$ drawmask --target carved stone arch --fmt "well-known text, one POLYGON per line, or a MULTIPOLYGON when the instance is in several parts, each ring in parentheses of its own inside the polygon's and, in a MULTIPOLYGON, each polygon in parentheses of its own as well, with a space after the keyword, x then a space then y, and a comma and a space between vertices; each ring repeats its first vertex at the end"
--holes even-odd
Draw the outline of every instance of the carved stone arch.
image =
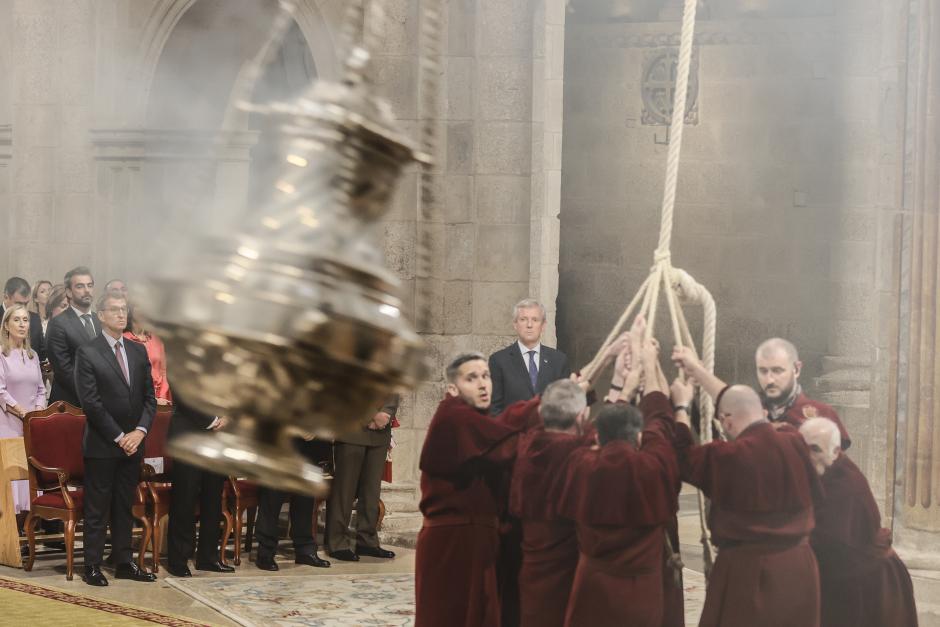
MULTIPOLYGON (((189 9, 200 0, 159 0, 154 6, 146 22, 141 40, 139 61, 137 74, 142 82, 140 87, 139 110, 145 111, 149 100, 154 77, 166 44, 176 26, 189 9)), ((320 77, 328 78, 337 76, 340 65, 337 49, 340 21, 336 11, 328 0, 298 0, 295 19, 306 41, 320 77)))

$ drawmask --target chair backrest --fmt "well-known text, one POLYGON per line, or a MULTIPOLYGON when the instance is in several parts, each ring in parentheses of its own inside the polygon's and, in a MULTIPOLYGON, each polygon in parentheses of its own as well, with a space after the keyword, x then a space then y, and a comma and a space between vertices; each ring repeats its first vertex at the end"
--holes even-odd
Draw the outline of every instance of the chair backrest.
MULTIPOLYGON (((66 403, 55 403, 47 409, 26 414, 24 425, 24 442, 27 458, 31 458, 43 466, 64 469, 69 475, 69 482, 80 483, 84 475, 83 452, 82 442, 86 419, 80 410, 66 403)), ((53 473, 38 471, 31 463, 29 468, 31 487, 37 490, 47 490, 58 486, 58 477, 53 473)))
POLYGON ((168 433, 172 414, 172 408, 168 409, 160 406, 151 424, 144 442, 144 458, 163 458, 163 471, 162 475, 168 475, 172 465, 172 460, 169 456, 167 450, 168 433))

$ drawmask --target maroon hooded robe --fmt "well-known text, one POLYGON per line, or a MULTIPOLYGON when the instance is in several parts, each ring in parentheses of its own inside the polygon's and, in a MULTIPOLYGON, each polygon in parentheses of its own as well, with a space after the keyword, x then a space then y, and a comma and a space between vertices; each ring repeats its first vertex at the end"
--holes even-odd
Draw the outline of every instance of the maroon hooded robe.
POLYGON ((640 449, 625 441, 612 441, 599 448, 582 448, 569 455, 565 484, 561 491, 559 511, 563 516, 576 521, 580 555, 568 603, 565 625, 572 627, 660 627, 663 617, 664 526, 677 512, 676 491, 678 468, 672 442, 674 425, 670 400, 662 393, 647 394, 640 406, 646 422, 640 449))
POLYGON ((494 492, 515 458, 518 434, 539 421, 538 411, 539 399, 516 403, 494 418, 478 411, 459 398, 448 396, 440 404, 430 424, 420 458, 422 496, 419 506, 425 519, 416 544, 415 584, 416 588, 416 627, 498 626, 500 613, 497 585, 496 564, 498 556, 498 516, 501 509, 494 492))
POLYGON ((817 525, 810 538, 819 566, 822 600, 822 627, 841 627, 845 625, 856 627, 916 627, 918 621, 911 579, 907 569, 892 548, 890 531, 881 527, 880 513, 867 481, 855 464, 842 454, 822 477, 824 497, 816 506, 817 525))
POLYGON ((563 484, 565 462, 572 452, 593 442, 593 434, 584 436, 534 429, 519 438, 519 446, 512 479, 510 495, 510 513, 522 521, 522 565, 519 577, 520 623, 522 627, 560 627, 564 624, 565 612, 579 555, 574 523, 558 515, 559 491, 563 484))
POLYGON ((819 577, 816 560, 808 540, 814 525, 813 501, 820 493, 818 476, 812 466, 807 447, 799 434, 792 430, 778 431, 766 420, 748 426, 734 441, 694 445, 691 433, 685 425, 676 425, 676 441, 683 480, 701 489, 711 502, 708 518, 714 543, 718 548, 717 558, 710 576, 700 627, 818 627, 820 606, 819 577))

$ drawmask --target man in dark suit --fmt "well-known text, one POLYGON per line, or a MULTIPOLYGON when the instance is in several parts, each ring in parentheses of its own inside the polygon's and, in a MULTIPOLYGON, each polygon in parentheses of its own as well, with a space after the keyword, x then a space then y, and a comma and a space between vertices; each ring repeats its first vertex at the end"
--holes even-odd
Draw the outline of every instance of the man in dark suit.
MULTIPOLYGON (((188 577, 192 575, 187 563, 194 554, 195 542, 195 513, 198 502, 200 522, 199 536, 195 564, 197 570, 216 572, 234 572, 234 568, 220 562, 219 547, 222 509, 221 492, 226 477, 174 459, 171 472, 172 488, 168 527, 168 571, 176 577, 188 577)), ((173 416, 171 420, 168 435, 172 439, 181 435, 198 431, 217 431, 226 425, 226 418, 209 415, 189 406, 180 398, 176 396, 173 416)))
MULTIPOLYGON (((492 415, 497 415, 515 402, 527 400, 544 391, 548 385, 557 380, 570 377, 570 370, 566 355, 559 351, 541 344, 541 338, 546 322, 546 312, 543 305, 532 299, 524 299, 515 305, 513 311, 513 325, 518 340, 491 355, 488 361, 492 380, 492 403, 490 409, 492 415)), ((501 624, 505 627, 514 627, 520 623, 518 578, 522 561, 521 545, 522 533, 520 522, 507 514, 503 517, 500 538, 500 559, 497 565, 497 572, 501 605, 501 624)))
POLYGON ((78 267, 69 271, 65 276, 64 281, 71 306, 62 313, 48 322, 46 344, 54 375, 50 401, 64 401, 79 406, 79 397, 75 388, 74 362, 77 349, 101 334, 101 321, 92 313, 92 305, 94 294, 94 281, 90 270, 85 267, 78 267))
POLYGON ((554 381, 569 377, 571 373, 566 355, 558 350, 542 345, 540 341, 546 322, 545 308, 535 300, 526 299, 515 305, 513 313, 513 325, 518 337, 517 341, 491 355, 489 361, 493 390, 490 414, 497 415, 514 402, 529 399, 543 392, 548 385, 554 381))
MULTIPOLYGON (((2 304, 0 308, 0 321, 8 308, 18 304, 28 307, 31 295, 31 289, 29 284, 25 279, 18 277, 12 277, 5 282, 2 304)), ((30 322, 30 329, 29 334, 31 347, 38 355, 41 363, 46 361, 47 357, 45 340, 40 316, 34 312, 30 312, 29 316, 30 322)))
POLYGON ((127 317, 127 301, 113 294, 107 294, 98 302, 97 313, 104 333, 77 349, 75 357, 75 386, 81 406, 87 418, 83 441, 84 467, 84 526, 85 580, 89 585, 105 586, 109 583, 100 570, 109 521, 116 578, 150 582, 157 580, 154 574, 139 569, 132 558, 133 507, 143 453, 142 443, 155 415, 156 405, 150 362, 143 345, 122 339, 127 317))
POLYGON ((388 398, 385 405, 378 411, 369 424, 359 432, 345 435, 333 443, 334 474, 326 512, 326 539, 329 556, 344 561, 358 561, 361 555, 384 558, 393 558, 395 553, 380 547, 377 532, 377 528, 382 477, 391 440, 391 423, 397 412, 400 400, 396 393, 388 398), (357 497, 357 529, 354 536, 349 529, 353 501, 357 497))
MULTIPOLYGON (((271 488, 261 487, 259 491, 259 504, 255 527, 255 533, 258 540, 257 557, 255 563, 260 570, 275 571, 280 569, 274 558, 279 540, 278 518, 285 499, 290 498, 290 533, 294 548, 296 564, 323 568, 330 567, 330 562, 321 558, 317 554, 316 530, 313 519, 316 501, 313 497, 288 493, 271 488)), ((319 464, 329 453, 330 443, 322 440, 296 438, 293 443, 298 452, 312 463, 319 464)))

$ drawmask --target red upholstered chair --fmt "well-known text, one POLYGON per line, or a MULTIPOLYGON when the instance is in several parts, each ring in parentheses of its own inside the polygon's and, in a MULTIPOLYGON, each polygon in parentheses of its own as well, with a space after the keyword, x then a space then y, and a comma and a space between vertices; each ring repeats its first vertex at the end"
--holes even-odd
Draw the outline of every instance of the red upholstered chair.
MULTIPOLYGON (((27 414, 24 424, 24 441, 29 469, 31 500, 30 512, 24 524, 27 535, 29 554, 24 570, 31 571, 35 558, 35 524, 39 519, 64 521, 67 564, 67 580, 73 580, 74 564, 74 543, 76 527, 83 518, 82 502, 84 494, 81 486, 84 474, 82 442, 86 418, 79 409, 64 402, 56 402, 46 409, 27 414)), ((142 525, 141 553, 137 563, 142 563, 143 549, 150 543, 151 526, 146 514, 146 504, 142 489, 138 487, 132 514, 142 525)))
POLYGON ((62 520, 65 525, 65 535, 67 580, 73 580, 74 562, 74 542, 76 526, 83 517, 83 491, 81 487, 84 471, 82 446, 85 418, 80 409, 63 402, 57 402, 45 410, 32 412, 26 415, 24 422, 24 441, 28 465, 31 500, 30 509, 24 525, 27 536, 29 555, 23 570, 31 571, 35 560, 35 525, 40 520, 62 520))

